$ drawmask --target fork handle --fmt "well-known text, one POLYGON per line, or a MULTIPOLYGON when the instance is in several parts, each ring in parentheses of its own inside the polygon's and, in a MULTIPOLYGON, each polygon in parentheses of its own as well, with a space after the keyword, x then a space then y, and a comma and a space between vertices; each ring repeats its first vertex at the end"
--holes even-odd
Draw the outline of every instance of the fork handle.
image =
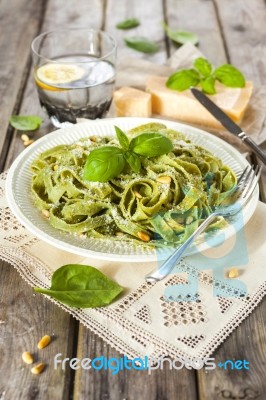
POLYGON ((173 253, 160 267, 153 270, 144 277, 147 282, 157 282, 163 279, 171 272, 186 250, 191 244, 208 226, 219 214, 218 212, 214 212, 207 217, 202 223, 184 243, 175 251, 173 253))

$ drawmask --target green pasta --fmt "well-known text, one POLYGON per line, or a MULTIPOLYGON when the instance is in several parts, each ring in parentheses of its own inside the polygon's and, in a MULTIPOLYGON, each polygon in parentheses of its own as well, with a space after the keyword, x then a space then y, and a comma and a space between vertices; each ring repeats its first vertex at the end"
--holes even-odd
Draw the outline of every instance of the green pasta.
MULTIPOLYGON (((159 123, 140 125, 128 132, 129 138, 145 132, 158 132, 170 138, 173 144, 173 151, 162 156, 149 158, 141 157, 141 171, 134 174, 127 163, 119 176, 107 182, 92 182, 85 179, 83 172, 87 158, 92 150, 104 146, 118 146, 117 139, 111 136, 102 138, 91 135, 70 145, 60 145, 41 153, 31 166, 33 172, 31 190, 35 206, 47 216, 51 225, 58 229, 83 236, 116 240, 133 241, 142 244, 156 246, 179 244, 185 241, 211 212, 213 208, 230 198, 236 184, 236 177, 233 171, 207 150, 194 144, 181 133, 174 131, 159 123)), ((216 229, 224 226, 226 221, 221 217, 208 229, 216 229)))

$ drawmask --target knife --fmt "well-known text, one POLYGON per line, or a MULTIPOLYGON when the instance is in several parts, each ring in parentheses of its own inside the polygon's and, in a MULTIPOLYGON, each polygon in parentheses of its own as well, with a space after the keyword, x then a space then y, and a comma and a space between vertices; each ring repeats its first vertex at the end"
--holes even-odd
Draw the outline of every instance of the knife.
POLYGON ((215 117, 228 131, 237 136, 248 146, 249 146, 266 166, 266 153, 262 150, 259 147, 232 119, 226 114, 208 97, 204 93, 199 90, 195 88, 190 88, 191 91, 195 98, 215 117))

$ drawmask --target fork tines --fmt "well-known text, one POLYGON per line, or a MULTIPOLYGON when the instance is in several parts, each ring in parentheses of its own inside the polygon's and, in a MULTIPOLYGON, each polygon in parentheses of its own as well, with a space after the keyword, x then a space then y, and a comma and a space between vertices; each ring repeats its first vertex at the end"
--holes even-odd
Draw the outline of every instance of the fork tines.
POLYGON ((249 166, 246 167, 241 175, 238 180, 238 186, 241 196, 243 199, 252 194, 257 184, 261 174, 262 166, 256 166, 253 170, 253 166, 247 167, 249 166))

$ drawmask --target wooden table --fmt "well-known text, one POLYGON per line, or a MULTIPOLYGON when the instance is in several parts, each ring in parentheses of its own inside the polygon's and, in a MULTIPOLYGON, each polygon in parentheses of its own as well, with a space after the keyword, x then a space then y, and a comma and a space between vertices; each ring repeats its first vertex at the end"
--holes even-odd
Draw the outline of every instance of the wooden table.
MULTIPOLYGON (((139 371, 125 371, 113 376, 110 371, 53 370, 53 356, 60 351, 66 357, 120 357, 117 352, 55 305, 40 295, 34 296, 32 290, 8 263, 0 262, 0 399, 10 400, 23 399, 97 399, 126 400, 145 399, 153 400, 240 399, 266 399, 265 363, 266 357, 266 337, 265 324, 266 302, 261 302, 257 308, 230 336, 214 354, 216 359, 247 359, 250 363, 252 371, 224 371, 218 368, 208 373, 185 369, 178 371, 156 371, 150 376, 139 371), (21 355, 26 348, 33 348, 41 337, 46 333, 55 335, 55 339, 42 356, 49 366, 44 373, 37 377, 32 376, 28 368, 22 368, 21 355)), ((165 36, 161 23, 165 19, 171 28, 191 30, 199 35, 201 51, 216 65, 229 62, 240 68, 256 85, 266 85, 266 13, 265 0, 93 0, 68 1, 64 0, 0 0, 0 7, 0 97, 1 101, 0 116, 0 167, 2 171, 8 168, 14 159, 24 148, 18 132, 8 125, 10 114, 41 114, 32 76, 30 45, 33 38, 41 32, 64 26, 100 28, 107 30, 117 38, 119 45, 118 57, 129 55, 163 63, 176 48, 165 36), (133 16, 142 21, 137 33, 155 40, 161 48, 155 55, 146 56, 124 46, 123 39, 125 32, 115 29, 115 23, 133 16)), ((43 125, 35 135, 34 140, 53 129, 46 116, 43 125)), ((264 175, 261 187, 261 199, 265 201, 266 188, 264 175)))

